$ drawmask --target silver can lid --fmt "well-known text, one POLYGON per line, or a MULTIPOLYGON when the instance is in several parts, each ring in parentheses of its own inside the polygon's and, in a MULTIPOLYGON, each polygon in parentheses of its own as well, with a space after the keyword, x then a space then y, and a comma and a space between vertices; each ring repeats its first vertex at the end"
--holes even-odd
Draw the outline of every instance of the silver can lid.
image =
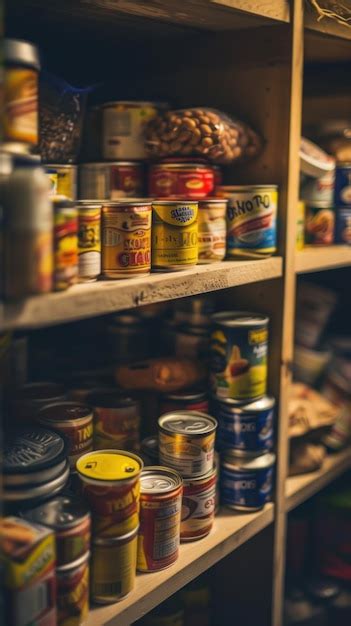
POLYGON ((252 312, 244 311, 234 311, 232 312, 228 311, 214 314, 211 318, 212 323, 216 325, 230 327, 236 327, 267 326, 269 321, 268 316, 263 315, 252 312))
POLYGON ((201 436, 212 433, 217 427, 217 420, 208 414, 196 411, 184 411, 171 412, 160 416, 158 423, 161 430, 170 433, 182 434, 192 436, 201 436))
POLYGON ((25 518, 37 523, 42 524, 56 530, 71 528, 79 524, 85 519, 90 517, 89 509, 83 500, 74 496, 65 495, 59 496, 31 510, 25 512, 25 518))
POLYGON ((165 467, 159 466, 149 466, 141 472, 140 483, 141 494, 156 494, 160 495, 174 491, 176 489, 182 485, 182 479, 175 471, 165 467))
POLYGON ((5 63, 22 64, 40 71, 40 65, 38 49, 36 46, 26 41, 14 39, 5 39, 4 44, 4 53, 5 63))
POLYGON ((223 398, 213 395, 212 400, 217 403, 224 406, 226 410, 232 410, 236 412, 234 413, 241 414, 259 412, 271 409, 275 406, 275 398, 272 396, 264 396, 256 400, 248 402, 239 402, 229 398, 223 398))
POLYGON ((242 451, 232 449, 230 450, 226 450, 223 455, 222 464, 225 467, 235 469, 240 471, 261 469, 265 469, 274 466, 276 459, 276 455, 272 452, 261 454, 247 452, 244 456, 242 451))

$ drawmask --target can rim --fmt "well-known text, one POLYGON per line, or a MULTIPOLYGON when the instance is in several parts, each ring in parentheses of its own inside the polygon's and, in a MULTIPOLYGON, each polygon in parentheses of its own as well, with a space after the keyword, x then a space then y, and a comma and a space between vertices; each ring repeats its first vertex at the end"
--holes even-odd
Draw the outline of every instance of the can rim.
POLYGON ((148 201, 139 201, 130 200, 126 198, 122 201, 123 200, 117 201, 107 201, 103 200, 101 204, 102 208, 114 208, 126 206, 126 207, 133 206, 131 207, 138 206, 144 206, 149 207, 149 205, 151 209, 152 203, 152 202, 149 198, 148 201))
POLYGON ((58 575, 63 574, 72 569, 79 567, 88 561, 90 557, 90 551, 88 551, 82 555, 74 561, 67 563, 63 565, 56 566, 56 572, 58 575))
POLYGON ((221 191, 251 191, 251 190, 260 188, 278 190, 278 185, 276 184, 249 184, 247 185, 221 185, 217 187, 217 190, 221 191))
POLYGON ((213 172, 211 165, 207 163, 202 163, 191 162, 187 163, 171 163, 151 164, 151 171, 161 169, 166 169, 164 170, 173 169, 204 169, 213 172))
POLYGON ((164 494, 169 494, 179 489, 183 484, 183 479, 177 471, 162 465, 151 465, 145 467, 142 471, 140 478, 140 495, 156 495, 161 496, 164 494), (156 474, 162 476, 166 475, 174 479, 176 484, 172 485, 168 489, 164 490, 148 491, 143 491, 142 480, 147 477, 149 473, 156 474))
POLYGON ((160 431, 168 434, 170 433, 174 435, 179 434, 184 436, 188 436, 192 438, 200 438, 204 436, 213 433, 216 429, 218 425, 217 420, 213 417, 204 412, 187 410, 178 410, 176 411, 168 412, 162 415, 158 419, 158 424, 160 431), (207 419, 206 420, 208 424, 207 428, 200 432, 176 432, 167 427, 165 423, 173 418, 177 418, 188 417, 195 417, 207 419))
POLYGON ((235 469, 238 471, 245 471, 248 469, 256 470, 257 469, 265 469, 271 467, 273 467, 276 461, 276 454, 272 451, 261 453, 249 453, 245 456, 238 454, 235 449, 228 449, 224 451, 223 458, 221 465, 228 469, 235 469))
POLYGON ((206 481, 214 477, 217 477, 217 464, 214 464, 213 468, 210 469, 206 474, 192 477, 190 476, 183 477, 183 480, 184 486, 188 483, 198 482, 202 481, 206 481))
POLYGON ((85 421, 93 417, 93 411, 91 407, 83 403, 72 400, 62 400, 64 401, 52 402, 45 405, 39 409, 38 414, 38 419, 45 419, 41 414, 45 414, 47 410, 53 407, 74 406, 86 409, 86 414, 78 417, 66 418, 49 419, 47 416, 46 421, 52 424, 56 424, 60 422, 72 422, 76 423, 81 421, 85 421))
POLYGON ((89 168, 87 167, 106 168, 112 166, 117 166, 115 165, 124 166, 126 165, 131 166, 135 166, 141 169, 143 165, 143 161, 130 161, 116 160, 114 161, 96 161, 88 162, 80 164, 80 169, 89 168))
POLYGON ((179 198, 177 199, 168 199, 170 200, 164 199, 153 199, 152 201, 152 205, 169 205, 190 204, 194 204, 198 207, 199 202, 200 201, 186 198, 179 198))
POLYGON ((39 71, 40 69, 40 64, 38 48, 33 44, 27 41, 13 38, 6 38, 4 41, 4 53, 5 63, 14 63, 23 64, 29 67, 31 67, 39 71))
POLYGON ((46 495, 54 496, 61 491, 68 479, 70 472, 69 462, 66 459, 65 464, 65 468, 61 475, 55 477, 51 482, 46 482, 39 485, 26 485, 26 487, 22 489, 15 488, 13 489, 3 489, 2 494, 3 500, 9 502, 26 501, 46 495))
POLYGON ((230 408, 235 409, 235 413, 248 413, 265 411, 274 407, 276 403, 276 401, 274 397, 270 395, 264 395, 261 397, 257 398, 247 401, 236 401, 230 398, 219 397, 215 394, 211 394, 211 399, 219 404, 223 404, 230 408), (253 406, 255 405, 259 405, 260 403, 264 406, 253 406))
POLYGON ((74 164, 63 164, 55 163, 51 163, 49 164, 45 164, 44 167, 46 171, 47 171, 54 168, 57 169, 68 169, 77 170, 78 168, 78 166, 74 164))
POLYGON ((172 400, 182 402, 207 399, 207 392, 204 388, 204 390, 195 391, 195 389, 192 393, 190 389, 188 392, 185 389, 184 392, 181 391, 169 393, 165 393, 161 395, 161 400, 172 400))
POLYGON ((102 546, 107 545, 105 546, 121 543, 130 538, 133 538, 138 533, 139 529, 139 524, 137 527, 125 534, 120 536, 110 537, 105 537, 93 536, 92 541, 92 545, 102 546))
POLYGON ((225 198, 218 198, 206 197, 208 198, 198 199, 199 209, 206 208, 201 206, 203 204, 223 204, 228 205, 229 199, 225 198))
POLYGON ((225 311, 223 312, 216 313, 211 316, 211 321, 215 324, 230 327, 240 327, 255 326, 258 324, 262 326, 267 326, 269 322, 269 317, 263 314, 258 314, 254 312, 248 311, 225 311))

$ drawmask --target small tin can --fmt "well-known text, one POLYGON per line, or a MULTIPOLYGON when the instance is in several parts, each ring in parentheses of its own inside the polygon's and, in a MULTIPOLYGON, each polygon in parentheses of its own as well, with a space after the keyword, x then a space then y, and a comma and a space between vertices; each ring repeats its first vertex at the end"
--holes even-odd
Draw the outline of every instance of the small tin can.
POLYGON ((63 196, 72 201, 76 201, 77 197, 77 166, 68 164, 52 164, 44 166, 50 182, 50 194, 54 196, 58 195, 63 196))
POLYGON ((336 219, 335 242, 341 244, 351 245, 351 206, 349 207, 338 207, 336 210, 336 219))
POLYGON ((203 264, 221 261, 224 259, 226 252, 226 222, 227 200, 216 198, 208 198, 199 202, 198 223, 199 264, 203 264))
POLYGON ((139 509, 140 477, 143 466, 142 460, 137 456, 129 452, 109 449, 109 450, 91 452, 84 455, 77 461, 77 470, 82 483, 83 496, 85 496, 90 505, 92 512, 93 529, 95 536, 104 537, 116 537, 121 536, 138 527, 139 509))
POLYGON ((151 102, 133 101, 114 101, 106 103, 102 106, 103 124, 103 132, 102 153, 103 159, 108 160, 125 159, 142 160, 147 158, 145 147, 144 131, 146 124, 157 116, 160 104, 151 102))
POLYGON ((336 166, 335 181, 334 206, 339 207, 347 206, 351 207, 351 163, 345 162, 340 163, 338 162, 336 166))
POLYGON ((335 219, 335 209, 327 203, 323 202, 316 202, 312 205, 306 205, 305 230, 305 240, 307 244, 320 245, 331 245, 334 241, 335 219))
POLYGON ((273 485, 273 477, 275 461, 275 454, 270 452, 262 455, 252 454, 247 454, 244 456, 233 451, 227 451, 222 458, 221 467, 220 487, 221 491, 221 502, 230 508, 241 511, 255 511, 263 508, 266 502, 271 500, 273 485))
POLYGON ((144 462, 144 466, 157 465, 159 461, 158 446, 158 435, 153 435, 147 437, 142 440, 141 445, 141 456, 144 462))
POLYGON ((227 254, 228 258, 242 256, 247 257, 251 256, 256 257, 269 256, 275 253, 277 249, 277 217, 278 189, 276 185, 249 185, 245 186, 218 187, 217 194, 221 197, 228 198, 227 221, 227 254))
POLYGON ((212 407, 213 413, 218 421, 217 446, 219 450, 233 449, 254 452, 258 454, 266 452, 273 448, 273 431, 275 399, 270 396, 265 396, 258 400, 244 404, 240 404, 228 398, 218 398, 213 395, 212 402, 212 407))
POLYGON ((140 446, 140 405, 138 401, 130 397, 128 394, 106 389, 107 390, 97 390, 88 396, 87 401, 94 409, 95 420, 94 429, 94 445, 95 449, 104 449, 101 444, 110 442, 107 448, 122 449, 128 449, 134 451, 138 450, 140 446))
POLYGON ((152 266, 154 270, 171 271, 185 269, 197 264, 198 260, 198 203, 193 201, 170 200, 162 201, 155 200, 152 204, 152 266))
POLYGON ((176 300, 173 312, 173 319, 176 324, 186 324, 192 327, 208 327, 211 323, 211 317, 215 310, 215 305, 214 300, 207 294, 203 296, 197 296, 176 300))
POLYGON ((77 282, 78 278, 78 208, 74 203, 61 197, 57 197, 53 199, 54 201, 54 290, 59 291, 64 290, 77 282))
POLYGON ((31 521, 45 526, 53 530, 55 534, 56 544, 56 562, 58 566, 66 565, 76 560, 86 554, 90 548, 90 531, 91 523, 89 510, 84 502, 76 497, 61 495, 35 508, 25 512, 25 518, 31 521))
POLYGON ((93 414, 90 407, 80 403, 69 401, 63 401, 49 404, 40 409, 37 415, 37 420, 43 425, 58 431, 66 438, 68 445, 68 458, 71 466, 74 470, 77 461, 80 456, 93 449, 93 414))
POLYGON ((102 274, 108 278, 128 278, 134 276, 149 274, 151 270, 151 202, 124 202, 104 203, 102 210, 102 274))
POLYGON ((88 163, 80 165, 80 198, 85 199, 94 198, 116 200, 127 197, 131 197, 135 198, 143 195, 143 167, 141 163, 129 161, 117 161, 110 163, 103 162, 95 163, 88 163))
POLYGON ((87 553, 70 563, 56 567, 57 595, 57 622, 58 626, 81 626, 85 621, 88 615, 89 609, 89 562, 90 552, 87 553))
POLYGON ((296 232, 296 250, 303 250, 305 243, 305 202, 300 200, 299 200, 297 204, 297 209, 296 232))
POLYGON ((180 410, 183 411, 199 411, 204 413, 208 413, 209 406, 207 390, 194 388, 184 391, 180 391, 161 395, 159 409, 161 414, 180 410))
POLYGON ((64 386, 53 382, 45 381, 39 381, 37 382, 31 382, 27 383, 18 389, 16 394, 16 398, 14 398, 12 414, 13 419, 27 425, 28 421, 33 421, 36 417, 39 410, 44 406, 51 403, 64 401, 66 397, 64 386))
POLYGON ((89 201, 78 201, 78 276, 80 282, 88 282, 96 280, 101 272, 101 204, 89 201))
POLYGON ((183 476, 188 477, 201 476, 208 473, 213 468, 215 436, 217 421, 207 414, 196 411, 178 411, 171 413, 167 413, 161 416, 158 421, 159 429, 159 455, 161 463, 178 471, 183 476))
POLYGON ((92 545, 91 574, 90 586, 92 602, 99 604, 107 604, 116 602, 131 592, 134 587, 136 575, 137 545, 138 538, 138 527, 121 536, 106 538, 94 537, 92 545))
POLYGON ((210 348, 211 355, 210 366, 213 389, 216 395, 223 398, 231 398, 238 401, 261 398, 266 393, 267 379, 268 331, 269 317, 250 312, 232 312, 218 313, 212 316, 212 328, 210 348))
POLYGON ((157 571, 168 567, 177 560, 179 554, 180 530, 183 483, 181 478, 175 471, 159 466, 150 466, 141 473, 140 524, 138 538, 137 569, 144 572, 157 571))
POLYGON ((181 531, 180 535, 181 541, 190 541, 201 538, 209 534, 213 525, 215 513, 216 485, 217 471, 213 467, 206 475, 194 478, 184 478, 181 520, 181 531))
POLYGON ((300 195, 302 200, 309 204, 324 202, 330 206, 333 206, 334 197, 335 175, 335 169, 332 169, 325 173, 322 177, 316 178, 309 177, 306 182, 301 185, 300 195))
POLYGON ((214 192, 214 172, 212 166, 204 162, 189 162, 175 160, 171 162, 161 162, 150 166, 149 175, 149 196, 159 198, 178 198, 183 197, 189 199, 200 199, 205 198, 214 192))

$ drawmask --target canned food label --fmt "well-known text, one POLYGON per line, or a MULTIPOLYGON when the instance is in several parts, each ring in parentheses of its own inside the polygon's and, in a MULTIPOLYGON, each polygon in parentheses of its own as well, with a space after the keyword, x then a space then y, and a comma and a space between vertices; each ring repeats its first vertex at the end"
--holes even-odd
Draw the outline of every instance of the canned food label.
POLYGON ((214 189, 214 171, 210 168, 201 168, 185 170, 185 168, 177 169, 171 167, 168 169, 163 165, 159 167, 155 166, 150 172, 149 195, 153 197, 163 198, 180 197, 184 196, 193 199, 201 199, 213 193, 214 189))
POLYGON ((256 250, 263 254, 270 254, 276 251, 276 230, 277 208, 278 193, 276 190, 260 189, 256 187, 252 190, 239 191, 233 193, 229 200, 227 214, 227 226, 228 232, 227 236, 228 254, 234 256, 243 249, 256 250))
POLYGON ((13 67, 7 68, 4 74, 4 128, 5 140, 9 141, 29 143, 35 145, 38 141, 38 71, 31 69, 21 69, 13 67))
POLYGON ((331 205, 333 204, 333 200, 335 181, 335 168, 320 178, 313 178, 309 177, 307 181, 301 186, 301 190, 300 197, 308 203, 321 202, 325 202, 331 205))
POLYGON ((93 527, 96 535, 108 537, 121 536, 136 528, 138 524, 139 512, 140 482, 138 478, 131 485, 110 487, 102 485, 97 487, 93 485, 87 484, 83 484, 83 492, 89 503, 93 512, 93 527))
POLYGON ((59 209, 55 212, 54 223, 55 262, 55 290, 65 289, 76 282, 78 277, 78 210, 75 208, 59 209))
POLYGON ((176 469, 181 475, 190 476, 195 476, 205 474, 211 470, 213 466, 215 433, 211 433, 210 435, 192 439, 189 437, 181 441, 160 431, 159 436, 159 454, 162 465, 176 469))
POLYGON ((132 210, 128 209, 117 212, 104 212, 103 217, 103 227, 102 236, 103 240, 102 259, 102 264, 103 272, 119 272, 133 275, 150 271, 151 261, 151 207, 134 207, 132 210))
POLYGON ((152 265, 164 267, 182 265, 193 265, 197 263, 198 259, 198 227, 197 223, 198 209, 196 203, 184 203, 176 205, 153 205, 152 253, 152 265))
POLYGON ((338 208, 336 218, 336 234, 335 239, 336 243, 351 245, 351 208, 345 208, 338 208))
POLYGON ((90 546, 91 530, 90 531, 91 524, 90 517, 87 517, 74 527, 64 531, 60 531, 56 530, 56 543, 57 549, 56 551, 57 565, 63 565, 72 562, 90 550, 90 546))
POLYGON ((199 261, 220 261, 224 259, 226 251, 226 221, 224 217, 213 218, 211 219, 207 216, 202 215, 202 210, 199 213, 199 229, 198 233, 199 251, 199 261))
POLYGON ((46 169, 50 183, 50 195, 62 195, 73 201, 77 199, 77 170, 75 166, 60 168, 60 166, 47 166, 46 169))
POLYGON ((101 212, 100 208, 79 208, 79 217, 78 245, 79 265, 79 278, 86 278, 97 277, 101 271, 101 241, 100 237, 101 225, 101 212))
POLYGON ((116 103, 104 108, 103 115, 103 155, 105 159, 145 159, 146 157, 144 132, 146 124, 157 115, 157 109, 151 105, 129 106, 128 104, 116 103))
POLYGON ((216 483, 216 474, 203 484, 187 484, 185 481, 182 504, 181 525, 181 537, 188 537, 193 534, 195 536, 205 530, 212 525, 215 509, 216 483))
POLYGON ((308 206, 306 209, 306 243, 311 244, 321 244, 328 245, 334 242, 335 214, 334 208, 323 208, 308 206))
POLYGON ((301 251, 304 247, 305 241, 305 204, 303 201, 299 201, 297 205, 297 212, 296 235, 296 249, 301 251))
POLYGON ((218 449, 222 450, 227 448, 231 448, 252 451, 260 451, 271 450, 273 446, 273 418, 274 412, 272 408, 264 411, 241 414, 234 411, 227 411, 218 406, 216 414, 218 421, 218 449))
POLYGON ((57 603, 58 623, 62 626, 79 626, 83 623, 87 616, 89 611, 89 570, 88 563, 86 562, 78 567, 61 574, 57 573, 57 603))
POLYGON ((230 470, 222 466, 221 471, 220 487, 221 493, 221 500, 223 504, 241 506, 247 508, 260 508, 271 499, 273 480, 273 468, 262 469, 254 471, 240 471, 230 470))
POLYGON ((103 167, 92 167, 87 164, 81 166, 80 173, 80 190, 82 198, 90 199, 93 198, 117 200, 124 197, 137 197, 142 193, 143 187, 143 180, 141 168, 139 164, 131 164, 127 165, 113 164, 106 163, 103 167))
POLYGON ((124 541, 119 544, 103 546, 99 545, 93 546, 92 553, 91 576, 91 592, 92 598, 97 600, 107 598, 118 598, 125 595, 131 591, 134 585, 136 570, 137 544, 137 534, 129 540, 124 541))
POLYGON ((336 168, 335 188, 334 197, 334 204, 336 207, 345 206, 351 206, 351 167, 348 165, 341 165, 336 168))
MULTIPOLYGON (((68 456, 71 466, 75 467, 77 459, 83 454, 93 450, 93 424, 91 419, 90 421, 91 422, 79 427, 73 426, 61 426, 57 427, 57 430, 64 434, 69 443, 68 456)), ((46 425, 49 426, 48 422, 46 425)), ((52 423, 50 425, 52 428, 52 423)))
POLYGON ((138 541, 138 545, 137 568, 142 571, 147 571, 160 569, 174 562, 178 555, 180 536, 181 498, 182 490, 179 488, 174 496, 170 496, 162 500, 148 496, 142 496, 141 502, 140 519, 140 525, 138 541))

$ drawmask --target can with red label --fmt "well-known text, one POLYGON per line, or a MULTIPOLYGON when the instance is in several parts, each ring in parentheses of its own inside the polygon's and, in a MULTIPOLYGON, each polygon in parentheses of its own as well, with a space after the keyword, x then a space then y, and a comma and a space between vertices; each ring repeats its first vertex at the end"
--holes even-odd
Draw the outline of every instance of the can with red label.
POLYGON ((143 195, 143 167, 141 163, 129 161, 117 161, 106 163, 107 162, 88 163, 80 165, 80 199, 90 199, 94 198, 115 200, 120 198, 129 197, 137 197, 143 195))
POLYGON ((208 396, 206 390, 194 388, 184 391, 180 391, 161 395, 159 410, 161 415, 165 413, 181 410, 198 411, 206 413, 208 412, 209 408, 208 396))
POLYGON ((181 477, 173 470, 158 466, 149 466, 141 473, 140 514, 140 523, 138 540, 137 569, 144 572, 161 570, 173 564, 178 558, 180 538, 180 526, 182 499, 183 483, 181 477))
POLYGON ((88 615, 89 607, 89 561, 90 553, 88 552, 75 561, 56 568, 57 592, 57 610, 58 626, 79 626, 84 623, 88 615))
POLYGON ((185 197, 189 199, 200 199, 213 194, 215 186, 215 174, 212 166, 204 162, 187 162, 177 160, 172 162, 162 162, 151 166, 149 174, 149 194, 151 197, 164 198, 170 198, 185 197))
POLYGON ((215 513, 216 487, 216 469, 214 468, 204 476, 193 478, 184 478, 181 521, 181 533, 180 535, 181 541, 189 541, 201 538, 209 534, 213 525, 215 513))

